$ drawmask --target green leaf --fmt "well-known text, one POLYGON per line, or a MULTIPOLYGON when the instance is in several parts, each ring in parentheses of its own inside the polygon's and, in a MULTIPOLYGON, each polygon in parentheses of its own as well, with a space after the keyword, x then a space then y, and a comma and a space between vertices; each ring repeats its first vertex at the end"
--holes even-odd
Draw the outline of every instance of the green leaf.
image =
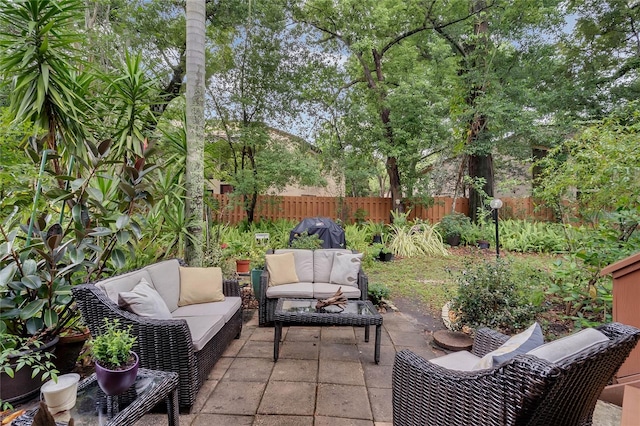
POLYGON ((73 246, 71 246, 68 251, 71 262, 75 265, 79 264, 83 262, 85 258, 84 250, 81 248, 77 248, 73 246))
POLYGON ((121 230, 117 232, 116 237, 119 244, 124 245, 129 241, 130 237, 130 233, 126 230, 121 230))
POLYGON ((123 214, 119 216, 116 221, 116 228, 119 230, 124 228, 129 224, 130 218, 128 215, 124 214, 123 214))
POLYGON ((94 236, 107 236, 113 234, 113 232, 110 228, 102 227, 97 227, 91 232, 87 235, 94 236))
POLYGON ((42 310, 45 305, 45 300, 41 299, 38 299, 33 301, 28 304, 22 309, 20 313, 20 319, 25 320, 32 318, 42 310))
POLYGON ((58 315, 56 311, 52 309, 45 309, 43 316, 43 318, 44 322, 47 327, 51 327, 57 324, 58 320, 58 315))
POLYGON ((112 251, 111 256, 111 260, 113 261, 114 265, 116 268, 120 268, 124 267, 126 263, 126 260, 125 253, 121 250, 117 248, 112 251))
POLYGON ((22 269, 22 274, 26 276, 29 275, 33 275, 37 273, 37 264, 35 260, 33 259, 28 259, 23 262, 22 269))
POLYGON ((28 275, 30 276, 26 276, 21 279, 22 284, 26 287, 34 290, 38 289, 42 286, 42 282, 39 276, 35 275, 28 275))
POLYGON ((17 266, 15 263, 11 263, 0 271, 0 286, 2 287, 6 286, 12 281, 15 274, 17 270, 17 266))

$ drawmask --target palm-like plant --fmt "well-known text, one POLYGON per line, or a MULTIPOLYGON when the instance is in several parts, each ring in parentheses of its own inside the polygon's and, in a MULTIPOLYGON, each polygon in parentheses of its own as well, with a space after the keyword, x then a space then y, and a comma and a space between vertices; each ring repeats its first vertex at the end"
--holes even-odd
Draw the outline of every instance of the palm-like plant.
MULTIPOLYGON (((4 2, 0 10, 0 22, 6 29, 0 36, 0 71, 5 82, 12 84, 10 103, 10 109, 17 122, 28 121, 45 130, 45 138, 48 149, 57 151, 58 139, 64 139, 67 147, 75 150, 82 147, 75 142, 84 140, 84 133, 81 121, 88 106, 82 95, 87 86, 89 77, 75 72, 79 61, 74 45, 82 41, 81 35, 74 27, 79 17, 78 11, 84 7, 80 0, 20 0, 4 2)), ((62 172, 59 160, 56 157, 53 161, 56 174, 61 176, 62 172)))

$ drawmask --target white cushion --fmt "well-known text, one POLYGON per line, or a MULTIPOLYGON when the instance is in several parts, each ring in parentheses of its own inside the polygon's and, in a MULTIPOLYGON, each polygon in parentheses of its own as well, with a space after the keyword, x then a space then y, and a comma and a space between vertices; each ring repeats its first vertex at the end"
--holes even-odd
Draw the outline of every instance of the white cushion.
POLYGON ((105 279, 97 283, 96 286, 105 292, 110 299, 116 304, 118 304, 118 294, 122 292, 127 292, 132 291, 135 286, 144 278, 148 283, 152 284, 153 282, 150 275, 145 269, 132 271, 115 277, 105 279))
POLYGON ((526 330, 509 338, 505 343, 495 350, 484 355, 475 367, 475 369, 484 369, 493 368, 511 359, 517 355, 526 353, 540 346, 544 343, 544 337, 540 325, 536 322, 526 330))
POLYGON ((361 291, 358 287, 354 287, 347 285, 342 285, 323 283, 313 283, 313 298, 322 299, 328 298, 332 296, 341 288, 342 293, 349 299, 359 299, 361 295, 361 291))
POLYGON ((271 286, 267 288, 266 295, 269 298, 313 298, 313 283, 309 282, 301 282, 293 284, 286 284, 275 286, 271 286))
POLYGON ((179 261, 176 259, 172 259, 152 264, 144 268, 149 274, 152 280, 151 282, 154 287, 162 297, 171 312, 175 311, 178 307, 178 303, 180 291, 180 284, 179 261))
POLYGON ((216 302, 209 302, 205 303, 188 305, 180 307, 172 312, 173 317, 188 317, 195 316, 218 315, 223 315, 226 324, 240 308, 242 299, 239 297, 226 297, 224 301, 216 302))
POLYGON ((278 249, 273 253, 278 254, 290 252, 294 253, 295 267, 296 272, 299 282, 314 282, 313 269, 313 250, 301 249, 278 249))
POLYGON ((158 319, 171 319, 172 315, 164 301, 155 289, 153 289, 146 279, 142 278, 139 283, 129 292, 120 292, 118 298, 118 303, 120 307, 140 316, 158 319))
POLYGON ((192 338, 194 351, 199 351, 219 332, 225 323, 223 315, 207 315, 205 316, 174 317, 174 319, 184 319, 187 323, 192 338))
POLYGON ((314 283, 329 283, 331 271, 333 264, 333 260, 336 252, 347 253, 353 253, 347 249, 318 249, 313 252, 313 265, 314 283))
POLYGON ((593 328, 588 328, 573 334, 545 344, 527 352, 529 354, 548 361, 552 363, 559 363, 567 358, 575 355, 582 351, 604 342, 610 341, 603 333, 593 328))
POLYGON ((348 285, 357 287, 358 285, 357 281, 358 273, 361 267, 362 253, 355 254, 339 253, 335 253, 329 281, 331 284, 348 285))
POLYGON ((462 371, 470 371, 474 370, 474 366, 480 361, 480 358, 467 351, 457 351, 428 361, 432 363, 451 370, 462 371))

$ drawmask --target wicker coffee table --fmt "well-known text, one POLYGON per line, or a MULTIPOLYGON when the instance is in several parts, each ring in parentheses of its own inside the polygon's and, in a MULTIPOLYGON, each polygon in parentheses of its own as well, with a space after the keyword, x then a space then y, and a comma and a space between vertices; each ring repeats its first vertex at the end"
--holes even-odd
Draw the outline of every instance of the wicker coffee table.
MULTIPOLYGON (((173 372, 164 372, 140 368, 134 385, 126 392, 119 396, 107 397, 100 389, 94 374, 79 383, 76 404, 71 410, 60 413, 54 416, 57 425, 67 425, 69 417, 73 418, 76 425, 123 426, 133 425, 156 405, 164 400, 167 405, 168 425, 173 426, 179 426, 178 395, 177 397, 178 374, 173 372)), ((29 411, 11 423, 15 426, 30 426, 38 408, 29 411)))
POLYGON ((382 317, 370 301, 350 300, 342 312, 336 306, 330 306, 320 309, 315 309, 316 299, 293 299, 281 298, 278 302, 274 315, 275 330, 274 341, 274 361, 278 361, 280 340, 282 336, 282 324, 313 325, 327 325, 360 326, 365 327, 365 342, 369 342, 369 325, 376 325, 376 331, 374 361, 378 365, 380 357, 380 346, 381 328, 383 321, 382 317))

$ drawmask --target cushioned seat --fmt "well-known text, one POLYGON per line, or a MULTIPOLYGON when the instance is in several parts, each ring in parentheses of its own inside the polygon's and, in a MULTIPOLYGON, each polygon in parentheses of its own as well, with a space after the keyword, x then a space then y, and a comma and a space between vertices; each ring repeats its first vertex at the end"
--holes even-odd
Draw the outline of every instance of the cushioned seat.
POLYGON ((224 301, 218 302, 212 302, 189 305, 179 307, 171 313, 174 318, 182 318, 195 316, 218 315, 222 315, 225 322, 229 321, 236 311, 241 307, 242 301, 241 297, 226 297, 224 301))
POLYGON ((345 297, 349 299, 360 299, 361 295, 361 292, 359 288, 347 285, 343 285, 322 283, 313 283, 313 295, 312 297, 317 299, 328 298, 332 296, 340 289, 345 297))
POLYGON ((221 330, 225 323, 224 316, 222 315, 206 315, 204 316, 198 316, 176 317, 173 319, 184 319, 187 323, 192 338, 194 350, 199 351, 221 330))

